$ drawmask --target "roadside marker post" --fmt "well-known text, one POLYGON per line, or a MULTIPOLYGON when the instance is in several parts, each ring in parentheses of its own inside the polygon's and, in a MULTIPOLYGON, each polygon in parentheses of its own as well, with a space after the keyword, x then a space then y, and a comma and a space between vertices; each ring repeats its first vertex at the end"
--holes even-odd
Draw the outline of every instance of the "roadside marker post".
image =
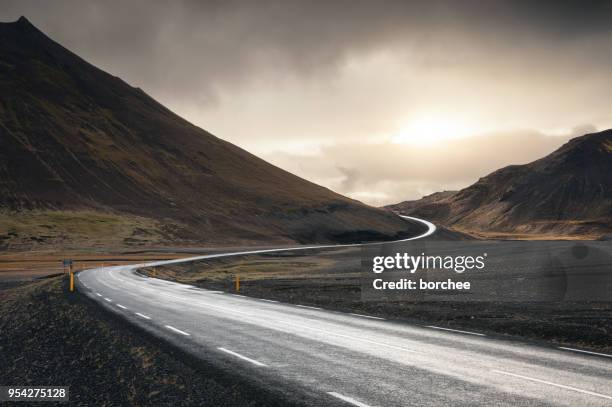
POLYGON ((70 292, 74 292, 74 274, 72 261, 70 261, 69 271, 70 275, 70 292))
POLYGON ((64 270, 68 272, 69 280, 69 289, 70 293, 75 291, 74 282, 73 261, 72 259, 62 259, 62 264, 64 268, 64 270))
POLYGON ((70 292, 74 292, 74 279, 73 264, 73 260, 69 259, 64 259, 62 262, 65 269, 67 267, 68 272, 69 276, 69 290, 70 292))
POLYGON ((235 278, 235 291, 238 292, 240 291, 240 278, 241 277, 237 276, 235 278))

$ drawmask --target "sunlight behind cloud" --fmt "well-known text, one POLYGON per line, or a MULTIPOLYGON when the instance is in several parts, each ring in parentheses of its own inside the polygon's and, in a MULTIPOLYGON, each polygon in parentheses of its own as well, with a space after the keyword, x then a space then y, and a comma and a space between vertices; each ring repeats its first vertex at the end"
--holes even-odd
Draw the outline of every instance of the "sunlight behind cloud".
POLYGON ((391 142, 399 144, 409 144, 426 145, 435 144, 444 141, 470 136, 482 132, 474 126, 469 125, 466 121, 458 119, 432 115, 422 115, 402 125, 398 133, 391 137, 391 142))

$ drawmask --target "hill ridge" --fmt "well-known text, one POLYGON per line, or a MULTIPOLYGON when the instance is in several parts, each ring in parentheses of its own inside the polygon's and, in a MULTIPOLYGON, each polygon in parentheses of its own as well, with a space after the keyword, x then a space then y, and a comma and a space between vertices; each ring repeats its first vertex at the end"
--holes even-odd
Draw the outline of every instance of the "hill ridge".
POLYGON ((408 201, 386 207, 410 215, 428 217, 445 225, 471 232, 489 234, 504 234, 539 235, 543 237, 576 237, 583 236, 593 238, 612 231, 612 129, 574 138, 546 156, 527 164, 505 166, 481 178, 475 183, 459 191, 433 194, 416 201, 408 201))
MULTIPOLYGON (((412 233, 412 226, 393 215, 342 196, 272 165, 190 123, 165 107, 141 90, 97 68, 51 39, 23 18, 13 23, 2 23, 0 29, 0 216, 12 217, 47 211, 111 214, 131 223, 136 216, 138 225, 166 242, 311 242, 347 241, 353 239, 390 239, 412 233)), ((65 227, 49 221, 54 231, 46 242, 56 242, 67 233, 65 227)), ((0 245, 9 228, 0 222, 0 245)), ((40 234, 28 238, 39 239, 40 234)))

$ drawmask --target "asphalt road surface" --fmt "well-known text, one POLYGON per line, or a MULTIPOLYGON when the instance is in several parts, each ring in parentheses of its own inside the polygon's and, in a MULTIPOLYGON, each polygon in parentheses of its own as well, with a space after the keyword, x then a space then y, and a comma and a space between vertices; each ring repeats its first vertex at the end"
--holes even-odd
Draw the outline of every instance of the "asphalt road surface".
MULTIPOLYGON (((142 264, 91 269, 80 273, 77 280, 80 289, 104 306, 144 329, 170 342, 196 357, 215 361, 263 386, 268 386, 286 394, 299 394, 319 405, 376 406, 513 405, 612 406, 612 356, 564 348, 545 347, 521 342, 492 338, 477 332, 453 331, 434 326, 419 326, 385 320, 365 315, 350 314, 212 291, 140 275, 136 271, 142 264)), ((189 261, 240 253, 227 253, 183 259, 189 261)), ((436 227, 427 222, 429 230, 417 238, 433 233, 436 227)), ((158 265, 178 262, 178 260, 145 264, 158 265)))

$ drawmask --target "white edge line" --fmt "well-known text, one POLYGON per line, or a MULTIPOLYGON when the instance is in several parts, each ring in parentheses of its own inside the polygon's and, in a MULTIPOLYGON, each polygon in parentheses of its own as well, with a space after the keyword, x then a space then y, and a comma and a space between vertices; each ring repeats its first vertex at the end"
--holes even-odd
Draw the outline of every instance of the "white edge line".
POLYGON ((303 308, 319 310, 321 310, 321 308, 312 306, 303 305, 295 304, 295 306, 303 308))
POLYGON ((370 407, 370 406, 364 403, 358 401, 350 397, 334 392, 328 392, 328 394, 339 399, 344 401, 350 404, 360 407, 370 407))
POLYGON ((136 312, 135 314, 140 317, 145 319, 150 320, 151 318, 143 314, 136 312))
POLYGON ((278 301, 277 300, 263 299, 259 299, 262 301, 270 302, 274 303, 278 303, 278 301))
POLYGON ((441 327, 434 326, 428 325, 427 328, 430 328, 440 330, 448 331, 466 334, 480 336, 486 336, 485 334, 459 330, 441 327))
POLYGON ((127 309, 128 308, 120 304, 116 304, 117 306, 118 307, 123 309, 127 309))
POLYGON ((112 300, 106 297, 104 299, 108 302, 112 302, 112 300))
POLYGON ((357 316, 367 318, 381 320, 385 320, 385 318, 378 317, 366 315, 354 313, 349 313, 349 315, 357 316))
POLYGON ((165 325, 166 328, 175 332, 181 334, 185 336, 190 336, 190 334, 186 332, 173 327, 169 325, 165 325))
POLYGON ((256 360, 247 357, 227 349, 222 347, 218 347, 218 350, 234 356, 246 361, 247 361, 257 366, 266 367, 266 365, 256 360))
POLYGON ((601 356, 612 358, 612 355, 608 354, 595 352, 577 349, 565 347, 557 347, 560 349, 570 351, 583 353, 601 356))
POLYGON ((539 379, 521 375, 503 371, 497 370, 491 370, 496 373, 515 377, 520 378, 531 381, 546 384, 553 386, 586 394, 607 399, 612 400, 612 396, 610 396, 577 388, 560 384, 555 383, 539 379))

